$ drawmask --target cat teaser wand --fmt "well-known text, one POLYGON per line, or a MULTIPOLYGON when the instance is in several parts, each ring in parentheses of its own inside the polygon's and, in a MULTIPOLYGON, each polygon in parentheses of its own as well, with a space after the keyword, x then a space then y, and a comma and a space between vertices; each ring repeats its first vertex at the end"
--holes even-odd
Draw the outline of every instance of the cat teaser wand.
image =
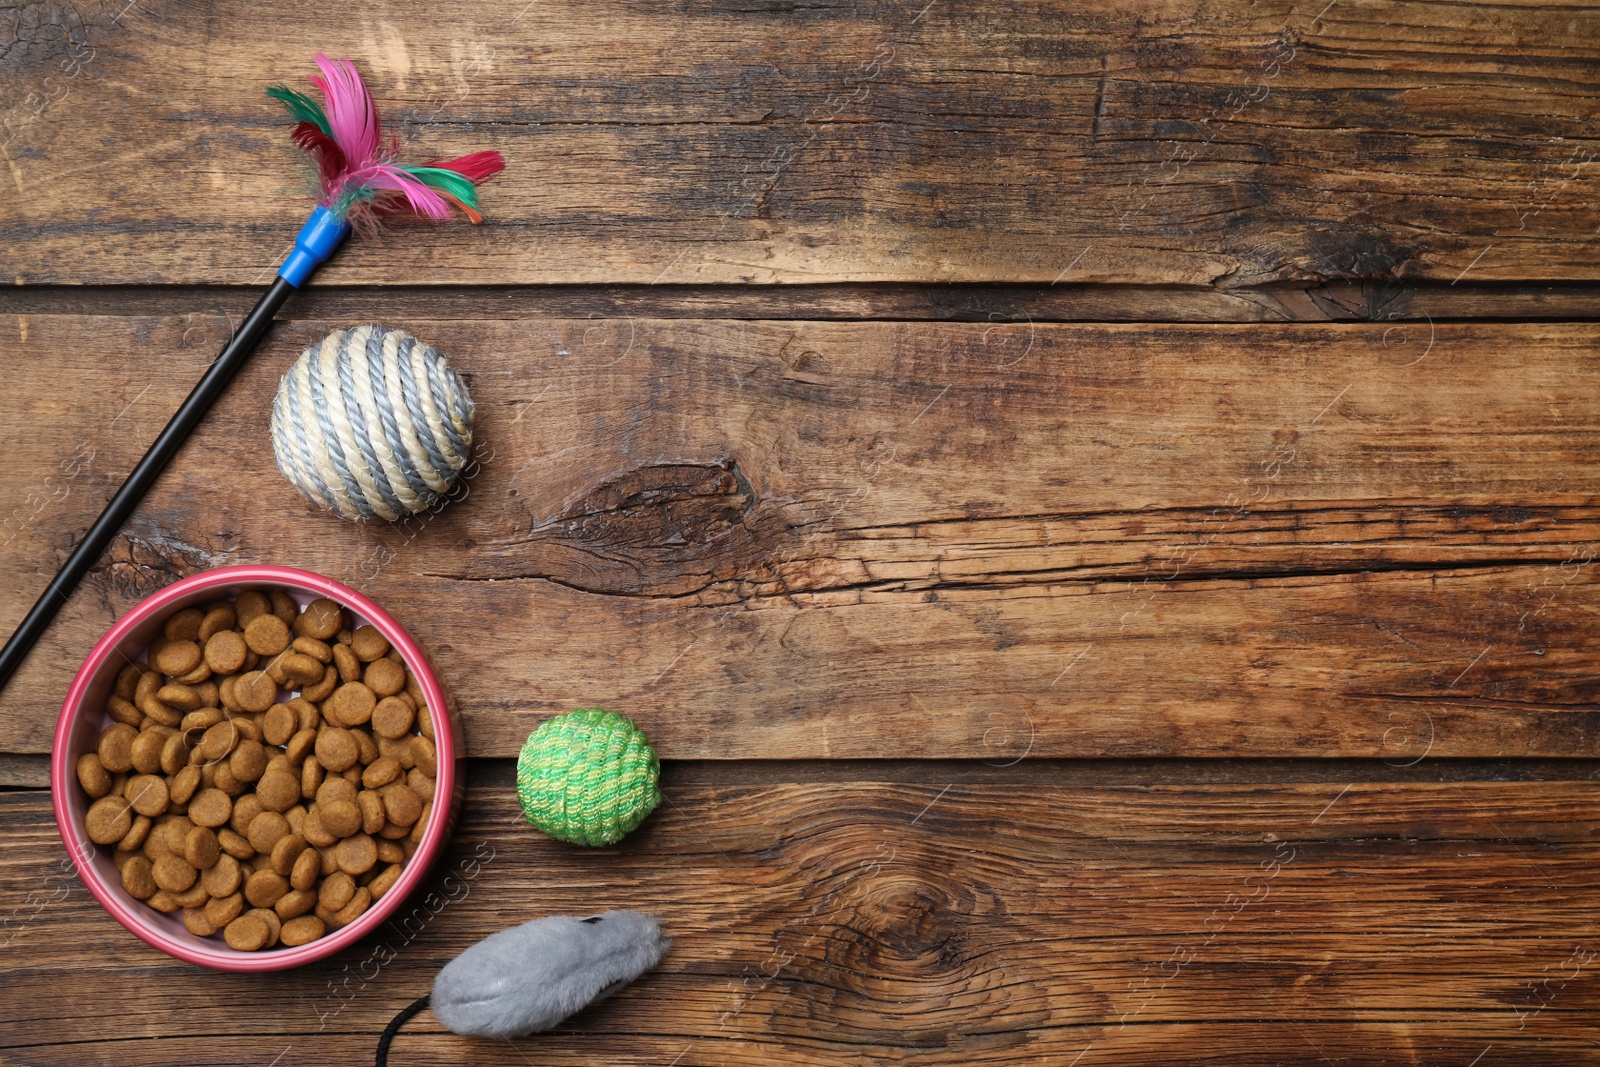
POLYGON ((397 163, 398 137, 385 140, 376 107, 352 61, 315 56, 322 75, 309 77, 327 102, 325 107, 304 94, 283 86, 268 88, 268 95, 282 102, 296 121, 291 137, 315 162, 320 180, 320 199, 271 286, 92 525, 0 652, 0 688, 4 687, 75 587, 101 555, 138 503, 270 327, 273 318, 285 302, 340 245, 355 227, 365 227, 384 217, 410 213, 432 220, 448 220, 453 206, 474 223, 481 222, 475 186, 503 170, 504 160, 497 151, 476 152, 453 160, 414 165, 397 163))

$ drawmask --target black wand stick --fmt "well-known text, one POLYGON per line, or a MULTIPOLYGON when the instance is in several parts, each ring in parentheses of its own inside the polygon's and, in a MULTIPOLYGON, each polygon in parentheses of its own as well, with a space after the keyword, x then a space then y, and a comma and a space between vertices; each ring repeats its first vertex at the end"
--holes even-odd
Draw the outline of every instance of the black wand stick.
POLYGON ((296 246, 268 290, 159 435, 67 559, 0 652, 0 689, 4 688, 72 592, 100 557, 150 488, 269 329, 273 319, 289 297, 339 245, 350 231, 350 224, 319 206, 298 236, 296 246))

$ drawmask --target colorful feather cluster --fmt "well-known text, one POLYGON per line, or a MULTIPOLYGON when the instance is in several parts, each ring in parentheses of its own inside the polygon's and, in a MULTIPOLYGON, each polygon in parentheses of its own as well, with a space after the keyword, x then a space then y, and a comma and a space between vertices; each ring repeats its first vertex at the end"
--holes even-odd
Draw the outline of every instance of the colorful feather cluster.
POLYGON ((411 165, 397 162, 398 138, 391 136, 386 144, 377 109, 352 61, 332 60, 320 53, 315 58, 322 75, 309 78, 326 99, 326 109, 307 95, 282 85, 268 88, 267 95, 282 102, 296 122, 291 137, 314 160, 321 180, 320 204, 341 218, 358 221, 364 216, 384 216, 410 211, 429 219, 448 220, 453 204, 474 223, 482 222, 475 187, 504 169, 504 158, 496 151, 476 152, 453 160, 411 165))

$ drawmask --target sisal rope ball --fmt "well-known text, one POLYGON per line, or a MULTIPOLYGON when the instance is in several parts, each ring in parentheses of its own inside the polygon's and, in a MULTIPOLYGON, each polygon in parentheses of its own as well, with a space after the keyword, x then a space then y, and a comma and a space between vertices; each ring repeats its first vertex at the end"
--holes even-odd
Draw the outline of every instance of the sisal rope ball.
POLYGON ((659 760, 643 734, 629 718, 599 709, 580 709, 545 722, 529 736, 519 755, 516 776, 518 795, 527 821, 546 834, 564 842, 596 847, 614 844, 637 827, 662 799, 658 790, 659 760))
POLYGON ((306 349, 281 379, 273 408, 271 428, 275 460, 286 477, 312 503, 358 521, 379 518, 394 521, 406 514, 424 511, 439 503, 470 458, 474 406, 463 383, 441 353, 404 332, 375 324, 336 331, 316 345, 306 349))

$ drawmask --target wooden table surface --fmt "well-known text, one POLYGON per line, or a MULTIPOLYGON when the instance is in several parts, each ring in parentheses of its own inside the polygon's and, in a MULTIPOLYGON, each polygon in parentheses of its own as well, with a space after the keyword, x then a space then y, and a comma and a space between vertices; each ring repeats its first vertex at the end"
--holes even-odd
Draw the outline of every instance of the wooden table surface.
POLYGON ((484 192, 488 221, 357 239, 299 295, 0 699, 0 1062, 12 1064, 362 1064, 384 1024, 458 951, 495 929, 539 915, 626 906, 659 914, 675 945, 659 971, 548 1035, 499 1044, 450 1036, 426 1012, 407 1027, 390 1062, 525 1064, 1567 1064, 1600 1062, 1600 679, 1600 470, 1595 298, 1599 294, 1600 4, 1144 0, 1116 3, 483 0, 474 4, 46 0, 0 6, 0 215, 0 441, 0 628, 8 633, 250 306, 305 215, 304 170, 265 84, 299 79, 317 47, 354 58, 419 156, 499 148, 510 168, 484 192), (109 919, 71 872, 51 817, 45 760, 67 680, 111 620, 179 575, 245 561, 302 566, 348 582, 390 609, 428 648, 465 713, 470 789, 457 838, 405 921, 319 966, 258 978, 203 972, 146 948, 109 919), (477 400, 481 461, 465 498, 423 521, 359 526, 310 509, 273 468, 266 423, 277 376, 329 329, 375 321, 406 329, 447 351, 477 400), (510 764, 528 730, 554 713, 595 704, 632 715, 662 754, 665 803, 621 846, 592 852, 554 844, 520 822, 510 764))

